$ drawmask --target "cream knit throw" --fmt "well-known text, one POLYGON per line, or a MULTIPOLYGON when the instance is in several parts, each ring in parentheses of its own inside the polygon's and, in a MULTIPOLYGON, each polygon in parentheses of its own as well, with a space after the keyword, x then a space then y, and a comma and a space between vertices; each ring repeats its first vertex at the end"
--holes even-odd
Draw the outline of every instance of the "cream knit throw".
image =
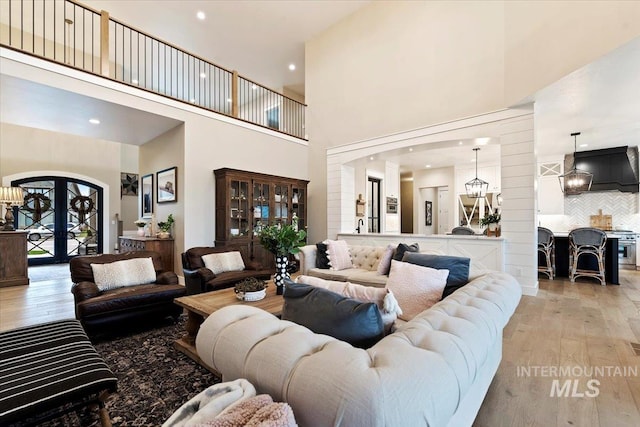
POLYGON ((203 391, 183 405, 163 424, 163 427, 189 427, 203 424, 213 419, 231 405, 242 400, 255 396, 256 392, 254 386, 245 379, 238 379, 234 381, 216 384, 203 391))

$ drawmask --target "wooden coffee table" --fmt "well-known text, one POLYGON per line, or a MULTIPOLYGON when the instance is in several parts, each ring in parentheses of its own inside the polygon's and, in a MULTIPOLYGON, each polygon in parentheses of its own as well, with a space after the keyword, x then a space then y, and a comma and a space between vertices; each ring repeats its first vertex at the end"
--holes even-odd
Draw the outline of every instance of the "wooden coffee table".
POLYGON ((284 301, 282 295, 276 295, 275 285, 269 281, 265 298, 258 301, 248 302, 237 299, 234 288, 224 289, 195 295, 187 296, 175 299, 174 302, 186 310, 188 316, 186 326, 186 332, 184 336, 174 342, 174 347, 202 365, 195 347, 195 339, 200 326, 206 317, 218 310, 229 305, 248 305, 262 309, 274 315, 280 315, 284 301))

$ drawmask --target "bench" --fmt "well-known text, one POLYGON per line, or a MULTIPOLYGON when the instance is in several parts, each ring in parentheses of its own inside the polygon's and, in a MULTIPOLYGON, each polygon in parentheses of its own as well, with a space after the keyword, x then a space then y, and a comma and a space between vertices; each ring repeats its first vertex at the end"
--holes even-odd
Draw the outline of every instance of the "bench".
POLYGON ((16 423, 36 424, 72 411, 86 405, 97 404, 100 409, 100 419, 103 427, 111 426, 109 417, 103 402, 106 392, 115 392, 117 388, 117 379, 90 342, 79 321, 73 319, 69 319, 6 331, 0 334, 0 425, 10 425, 16 423))

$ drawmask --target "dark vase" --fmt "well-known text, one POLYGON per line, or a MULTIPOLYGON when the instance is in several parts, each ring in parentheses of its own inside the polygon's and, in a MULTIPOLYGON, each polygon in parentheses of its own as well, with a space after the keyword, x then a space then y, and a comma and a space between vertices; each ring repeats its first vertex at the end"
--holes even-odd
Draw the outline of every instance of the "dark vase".
POLYGON ((274 278, 274 282, 276 286, 276 292, 278 295, 282 295, 284 290, 284 280, 290 278, 288 270, 288 262, 289 264, 288 256, 276 256, 276 270, 274 278))

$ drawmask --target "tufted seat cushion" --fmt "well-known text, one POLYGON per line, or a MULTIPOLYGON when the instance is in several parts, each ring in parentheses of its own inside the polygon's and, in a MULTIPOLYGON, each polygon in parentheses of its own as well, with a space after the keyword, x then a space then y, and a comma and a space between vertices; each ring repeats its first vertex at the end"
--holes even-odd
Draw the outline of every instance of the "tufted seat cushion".
POLYGON ((495 272, 477 278, 445 299, 419 314, 367 350, 355 348, 346 343, 324 335, 314 334, 306 328, 277 318, 255 307, 238 305, 223 308, 210 315, 201 326, 196 341, 198 354, 204 363, 222 374, 224 381, 245 377, 262 393, 267 393, 290 404, 300 425, 375 426, 402 425, 470 425, 480 405, 500 361, 502 331, 516 307, 521 295, 520 285, 508 274, 495 272))

